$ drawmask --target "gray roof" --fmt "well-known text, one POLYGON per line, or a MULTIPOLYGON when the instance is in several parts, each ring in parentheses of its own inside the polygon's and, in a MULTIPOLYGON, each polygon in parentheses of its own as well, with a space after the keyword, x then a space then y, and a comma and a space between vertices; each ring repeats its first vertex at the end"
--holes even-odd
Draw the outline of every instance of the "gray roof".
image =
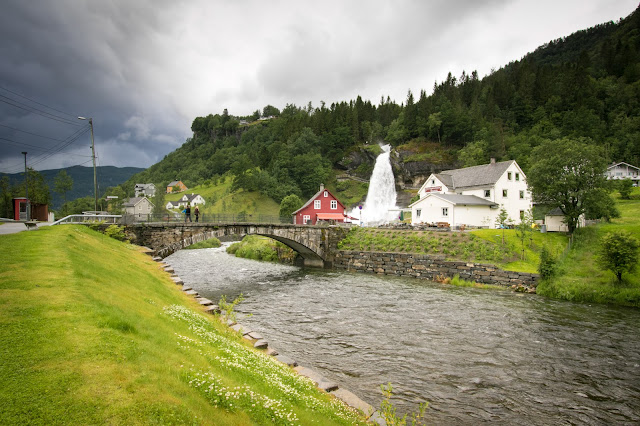
POLYGON ((545 216, 564 216, 564 212, 563 214, 562 211, 559 207, 557 207, 547 212, 545 216))
POLYGON ((186 197, 187 198, 187 202, 191 202, 194 199, 199 196, 199 194, 195 194, 193 193, 191 194, 186 194, 182 197, 186 197))
POLYGON ((458 189, 468 187, 491 185, 495 184, 498 180, 515 161, 510 159, 509 161, 499 162, 459 169, 447 170, 435 175, 443 184, 452 189, 458 189))
POLYGON ((171 187, 175 186, 180 182, 182 181, 173 181, 167 185, 167 187, 171 187))
MULTIPOLYGON (((421 199, 422 200, 429 196, 433 196, 444 200, 450 202, 455 205, 468 205, 495 206, 499 205, 489 200, 488 200, 472 195, 449 194, 431 193, 421 199)), ((415 204, 421 200, 418 200, 415 204)))
POLYGON ((146 199, 150 203, 148 204, 154 205, 145 197, 134 197, 130 198, 126 201, 123 204, 124 207, 130 207, 134 206, 140 202, 141 200, 146 199))

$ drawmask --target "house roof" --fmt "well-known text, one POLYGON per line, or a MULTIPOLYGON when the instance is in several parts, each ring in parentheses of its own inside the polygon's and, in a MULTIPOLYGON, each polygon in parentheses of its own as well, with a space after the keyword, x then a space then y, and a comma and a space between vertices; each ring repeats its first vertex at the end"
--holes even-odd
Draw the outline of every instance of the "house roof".
POLYGON ((612 164, 606 168, 609 170, 616 167, 620 165, 625 165, 625 166, 633 168, 637 170, 640 170, 640 168, 636 166, 634 166, 628 163, 624 162, 620 162, 612 164))
POLYGON ((326 190, 332 198, 336 200, 339 205, 345 210, 345 206, 327 189, 323 187, 321 187, 321 189, 315 194, 301 207, 297 210, 292 213, 292 215, 294 215, 308 206, 322 193, 326 190))
POLYGON ((178 185, 178 184, 183 182, 180 181, 174 181, 170 182, 167 186, 168 187, 172 187, 178 185))
POLYGON ((187 202, 190 202, 199 196, 200 196, 200 194, 196 194, 192 193, 193 194, 186 194, 182 197, 184 198, 185 196, 187 200, 187 202))
POLYGON ((123 204, 124 207, 131 207, 136 205, 143 200, 147 200, 147 202, 153 206, 155 205, 145 197, 133 197, 131 198, 130 198, 126 201, 123 204))
POLYGON ((149 188, 154 187, 156 186, 152 183, 149 183, 145 184, 135 184, 135 187, 138 188, 149 188))
POLYGON ((477 186, 494 185, 505 172, 515 161, 510 160, 508 161, 493 163, 465 168, 444 171, 435 175, 443 184, 450 188, 460 189, 460 188, 477 186))
POLYGON ((564 216, 564 214, 559 207, 557 207, 547 212, 545 216, 564 216))
POLYGON ((410 205, 409 207, 411 207, 430 197, 435 197, 446 201, 452 204, 457 205, 468 205, 491 206, 497 206, 498 204, 488 200, 472 195, 449 194, 431 193, 410 205))

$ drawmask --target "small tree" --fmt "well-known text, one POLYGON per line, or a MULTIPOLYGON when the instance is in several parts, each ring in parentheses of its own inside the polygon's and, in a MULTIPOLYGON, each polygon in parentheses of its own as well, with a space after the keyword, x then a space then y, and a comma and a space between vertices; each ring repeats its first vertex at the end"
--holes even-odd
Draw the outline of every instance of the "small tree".
POLYGON ((545 280, 552 278, 555 273, 556 264, 555 259, 546 246, 543 246, 540 255, 540 262, 538 266, 538 271, 541 278, 545 280))
POLYGON ((614 231, 602 237, 601 244, 598 251, 598 262, 601 267, 611 270, 616 276, 618 283, 622 283, 622 274, 633 270, 638 262, 638 251, 640 244, 628 231, 614 231))
POLYGON ((292 213, 301 207, 305 203, 297 195, 292 194, 283 198, 280 204, 279 216, 284 219, 284 218, 291 219, 292 213))
POLYGON ((509 218, 508 213, 504 207, 502 207, 499 214, 496 219, 496 225, 498 225, 502 230, 502 244, 505 244, 505 229, 513 223, 513 221, 509 218))
POLYGON ((631 179, 624 179, 619 182, 618 190, 622 199, 628 200, 631 198, 631 194, 633 186, 631 179))
POLYGON ((532 238, 533 229, 532 226, 534 222, 532 214, 530 210, 525 212, 520 222, 516 227, 516 234, 521 241, 522 247, 522 260, 526 259, 525 258, 525 242, 527 238, 532 238))
POLYGON ((64 203, 68 202, 67 201, 67 197, 66 195, 68 191, 72 190, 73 186, 73 180, 68 174, 65 170, 61 170, 54 179, 54 191, 63 197, 64 203))

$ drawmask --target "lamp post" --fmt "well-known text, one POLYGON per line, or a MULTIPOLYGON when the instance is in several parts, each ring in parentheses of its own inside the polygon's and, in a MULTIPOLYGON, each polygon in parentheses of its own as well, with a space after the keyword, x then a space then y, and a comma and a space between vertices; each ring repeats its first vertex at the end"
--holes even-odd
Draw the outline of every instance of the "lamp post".
POLYGON ((28 193, 28 177, 27 162, 26 155, 27 157, 27 152, 21 152, 24 156, 25 162, 25 181, 26 201, 26 220, 29 221, 30 219, 30 205, 28 193))
MULTIPOLYGON (((91 142, 93 166, 94 176, 94 211, 97 212, 97 201, 98 197, 97 188, 97 180, 96 167, 95 152, 94 135, 92 118, 88 118, 91 134, 91 142)), ((87 120, 87 118, 79 116, 78 119, 83 120, 87 120)))

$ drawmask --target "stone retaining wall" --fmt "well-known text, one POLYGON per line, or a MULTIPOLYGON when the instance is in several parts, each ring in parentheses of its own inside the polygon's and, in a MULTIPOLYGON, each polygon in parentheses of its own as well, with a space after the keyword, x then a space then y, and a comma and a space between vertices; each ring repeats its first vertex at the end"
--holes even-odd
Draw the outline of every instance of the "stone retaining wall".
POLYGON ((507 287, 516 286, 522 286, 536 288, 540 275, 521 272, 505 271, 492 265, 457 261, 446 261, 442 255, 424 255, 418 254, 351 251, 338 251, 335 256, 333 266, 337 269, 359 272, 412 277, 433 280, 436 276, 453 277, 457 274, 463 279, 482 283, 500 285, 507 287))

